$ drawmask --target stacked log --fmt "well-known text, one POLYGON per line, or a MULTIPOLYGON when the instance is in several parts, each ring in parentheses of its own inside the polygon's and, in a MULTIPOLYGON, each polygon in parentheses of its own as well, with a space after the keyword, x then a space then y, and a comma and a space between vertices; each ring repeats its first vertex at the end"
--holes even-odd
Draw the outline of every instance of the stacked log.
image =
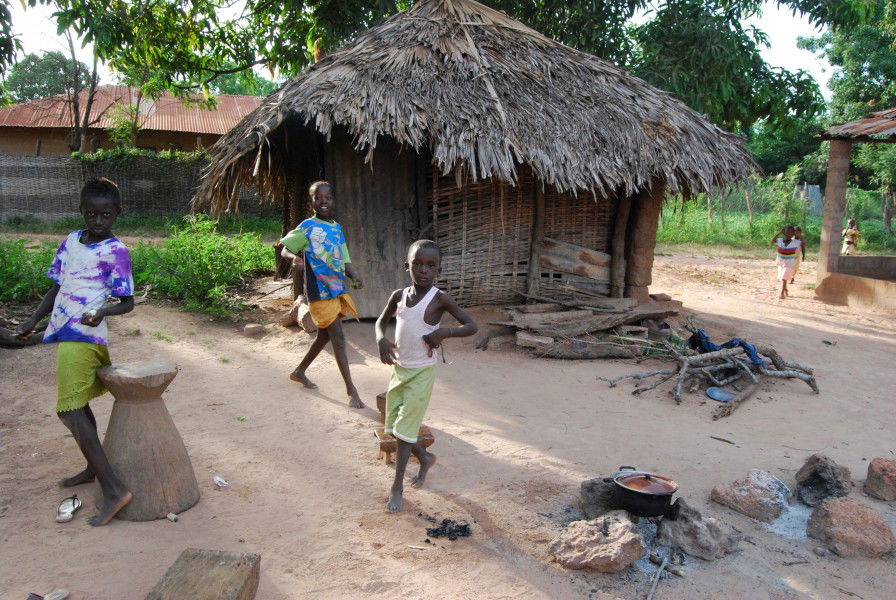
POLYGON ((633 299, 583 295, 578 290, 561 297, 527 296, 537 303, 508 307, 507 312, 508 320, 491 324, 515 329, 515 345, 533 350, 537 356, 566 359, 624 358, 640 356, 645 343, 646 331, 633 331, 632 325, 649 321, 654 323, 679 314, 681 303, 674 301, 655 301, 649 304, 637 305, 633 299))

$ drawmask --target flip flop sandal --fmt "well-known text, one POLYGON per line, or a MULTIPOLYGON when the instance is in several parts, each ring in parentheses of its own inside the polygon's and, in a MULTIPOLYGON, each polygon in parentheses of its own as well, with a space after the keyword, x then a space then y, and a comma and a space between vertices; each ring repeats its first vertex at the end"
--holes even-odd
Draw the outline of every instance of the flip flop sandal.
POLYGON ((64 589, 56 589, 50 593, 45 596, 41 596, 37 594, 30 593, 26 600, 66 600, 69 596, 69 592, 64 589))
POLYGON ((717 401, 725 403, 729 402, 737 396, 733 393, 718 387, 712 386, 714 387, 709 387, 706 391, 706 395, 710 398, 717 401))
POLYGON ((76 511, 81 508, 82 504, 75 493, 70 497, 63 499, 57 508, 55 521, 59 523, 63 523, 71 521, 76 511))

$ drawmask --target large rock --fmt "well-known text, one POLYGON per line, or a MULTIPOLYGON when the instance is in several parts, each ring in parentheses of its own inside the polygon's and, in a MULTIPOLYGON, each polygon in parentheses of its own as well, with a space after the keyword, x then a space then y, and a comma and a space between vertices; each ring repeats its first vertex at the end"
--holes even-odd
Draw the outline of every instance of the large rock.
POLYGON ((876 458, 871 461, 868 468, 867 477, 864 487, 865 492, 872 496, 882 500, 891 501, 896 500, 896 460, 892 460, 883 458, 876 458))
POLYGON ((791 493, 790 489, 782 482, 766 471, 754 469, 749 472, 746 478, 736 481, 726 488, 716 487, 711 491, 710 498, 714 501, 727 506, 739 512, 755 519, 769 523, 779 516, 786 507, 791 493))
POLYGON ((848 498, 835 498, 823 501, 815 508, 808 522, 807 535, 823 542, 825 546, 842 557, 879 557, 893 549, 894 536, 892 531, 880 515, 872 509, 856 500, 848 498))
POLYGON ((657 539, 660 543, 679 548, 687 554, 709 561, 720 558, 733 551, 741 537, 725 531, 717 519, 710 517, 703 517, 699 511, 689 505, 683 498, 679 498, 674 503, 669 517, 665 517, 659 522, 657 539))
POLYGON ((838 464, 823 454, 814 454, 808 458, 806 462, 795 475, 797 486, 797 497, 808 506, 815 506, 824 499, 848 495, 852 487, 850 472, 847 468, 838 464))
POLYGON ((630 564, 646 555, 646 547, 626 512, 621 510, 608 513, 602 517, 588 521, 575 521, 569 524, 551 544, 548 552, 563 566, 570 569, 588 569, 599 572, 615 573, 623 570, 630 564))
POLYGON ((606 513, 621 508, 616 504, 615 495, 615 484, 612 477, 599 477, 588 480, 582 482, 580 490, 581 502, 581 510, 587 519, 594 519, 606 513))

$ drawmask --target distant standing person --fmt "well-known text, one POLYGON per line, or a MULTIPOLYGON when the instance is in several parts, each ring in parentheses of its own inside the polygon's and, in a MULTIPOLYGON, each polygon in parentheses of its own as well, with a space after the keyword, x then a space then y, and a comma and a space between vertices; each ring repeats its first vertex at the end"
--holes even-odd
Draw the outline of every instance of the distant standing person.
POLYGON ((112 469, 98 436, 95 418, 88 401, 105 393, 106 389, 97 376, 97 369, 110 364, 106 317, 128 313, 134 308, 131 260, 128 250, 112 233, 111 228, 120 213, 121 200, 118 188, 111 180, 101 178, 87 182, 81 190, 80 209, 87 228, 70 233, 60 245, 47 275, 54 282, 34 314, 17 328, 18 337, 26 339, 31 336, 38 322, 51 313, 43 343, 56 343, 57 393, 56 414, 71 432, 87 462, 86 468, 76 475, 59 481, 59 486, 68 487, 99 480, 104 502, 97 513, 87 521, 94 526, 106 525, 132 498, 132 494, 112 469), (108 304, 110 298, 118 298, 118 303, 108 304))
POLYGON ((797 254, 797 260, 790 280, 790 284, 794 284, 796 275, 799 271, 800 266, 805 259, 805 244, 802 235, 802 230, 800 226, 796 226, 794 229, 794 238, 800 242, 800 248, 797 254))
POLYGON ((794 237, 795 229, 792 225, 788 225, 780 230, 772 239, 772 243, 776 244, 777 252, 776 265, 777 263, 778 277, 782 283, 780 295, 780 299, 785 299, 788 295, 787 284, 793 277, 797 263, 797 254, 802 246, 802 242, 794 237))
POLYGON ((403 499, 403 482, 407 464, 412 453, 417 457, 420 464, 419 474, 411 481, 414 487, 422 486, 429 468, 436 463, 436 458, 419 444, 418 435, 434 387, 436 363, 435 351, 446 338, 472 336, 478 331, 477 325, 452 297, 433 285, 441 269, 441 249, 433 240, 418 240, 410 246, 404 268, 409 271, 412 286, 394 291, 377 321, 375 328, 380 357, 383 363, 393 365, 392 375, 389 383, 386 403, 385 432, 393 435, 397 441, 397 452, 395 476, 387 506, 389 512, 401 511, 403 499), (392 316, 396 317, 396 344, 389 340, 384 332, 392 316), (446 311, 463 326, 454 328, 439 326, 446 311))
POLYGON ((362 288, 362 281, 353 270, 345 238, 341 227, 334 219, 336 201, 333 186, 325 181, 317 181, 310 186, 309 194, 314 212, 313 217, 303 221, 280 241, 283 246, 282 256, 292 261, 296 269, 304 269, 305 296, 309 303, 309 310, 313 321, 318 328, 316 338, 299 365, 290 375, 290 379, 310 389, 318 388, 306 375, 306 371, 327 343, 331 342, 337 365, 345 383, 350 407, 357 408, 365 407, 351 378, 346 351, 346 342, 340 319, 351 314, 358 318, 358 312, 346 286, 346 278, 352 280, 354 288, 362 288))
POLYGON ((855 247, 860 236, 860 234, 857 225, 856 219, 850 219, 848 222, 848 226, 842 231, 841 236, 843 239, 843 244, 841 250, 841 255, 850 255, 855 247))

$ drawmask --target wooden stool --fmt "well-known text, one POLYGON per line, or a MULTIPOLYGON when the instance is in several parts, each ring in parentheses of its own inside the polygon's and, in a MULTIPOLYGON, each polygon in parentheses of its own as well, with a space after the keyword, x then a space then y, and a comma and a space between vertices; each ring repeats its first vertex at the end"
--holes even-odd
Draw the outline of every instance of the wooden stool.
POLYGON ((386 410, 386 406, 387 392, 376 395, 377 408, 380 413, 381 423, 385 423, 386 410))
POLYGON ((203 549, 188 548, 180 555, 144 600, 254 600, 259 582, 260 568, 260 555, 248 553, 237 553, 203 549))
MULTIPOLYGON (((116 399, 103 442, 104 449, 115 472, 133 494, 133 500, 115 517, 132 521, 144 521, 164 518, 169 512, 177 514, 195 505, 199 499, 198 484, 186 449, 161 396, 164 391, 177 374, 177 367, 171 363, 151 362, 141 362, 105 366, 98 371, 99 377, 116 399)), ((97 483, 97 504, 101 503, 101 493, 97 483)))
MULTIPOLYGON (((378 459, 383 459, 385 464, 391 464, 391 456, 397 449, 397 439, 391 434, 385 434, 384 427, 374 428, 374 433, 379 443, 378 459)), ((418 433, 418 442, 426 449, 434 443, 434 437, 430 430, 426 425, 422 425, 418 433)))

